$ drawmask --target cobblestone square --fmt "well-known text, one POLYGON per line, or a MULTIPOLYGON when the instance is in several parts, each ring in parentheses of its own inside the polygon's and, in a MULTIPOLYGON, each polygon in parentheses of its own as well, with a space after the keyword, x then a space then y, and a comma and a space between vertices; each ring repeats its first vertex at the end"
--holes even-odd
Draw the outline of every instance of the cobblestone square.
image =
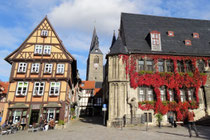
POLYGON ((0 136, 0 140, 40 140, 75 140, 141 140, 139 139, 146 140, 178 140, 197 139, 195 140, 204 139, 210 139, 210 129, 209 127, 201 126, 197 126, 200 136, 199 138, 195 137, 195 135, 193 132, 193 137, 189 139, 189 136, 187 128, 179 126, 176 128, 164 127, 160 128, 156 127, 149 127, 148 131, 146 131, 146 127, 145 126, 137 127, 128 127, 121 129, 123 130, 116 128, 108 128, 101 125, 101 119, 99 118, 83 118, 78 120, 74 120, 67 124, 66 128, 59 130, 53 130, 37 132, 34 132, 20 131, 15 134, 6 135, 0 136))

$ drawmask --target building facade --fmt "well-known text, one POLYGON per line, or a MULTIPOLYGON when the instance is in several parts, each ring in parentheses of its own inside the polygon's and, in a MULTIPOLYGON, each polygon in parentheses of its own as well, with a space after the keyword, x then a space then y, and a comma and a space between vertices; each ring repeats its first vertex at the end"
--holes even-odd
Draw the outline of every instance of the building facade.
POLYGON ((21 45, 21 46, 4 59, 12 65, 11 74, 10 74, 8 94, 4 108, 3 120, 2 124, 6 120, 12 120, 13 123, 19 123, 22 118, 26 119, 26 125, 38 123, 43 119, 48 119, 46 120, 54 119, 55 121, 62 120, 65 122, 67 122, 69 118, 70 102, 70 95, 76 84, 77 76, 77 67, 75 58, 66 50, 60 39, 46 16, 41 22, 32 32, 27 38, 21 45))
POLYGON ((194 109, 195 115, 195 119, 198 120, 209 114, 209 96, 210 96, 208 87, 210 79, 209 78, 209 65, 210 53, 208 36, 210 35, 208 28, 210 25, 210 21, 174 18, 153 16, 132 14, 122 13, 121 18, 121 24, 117 40, 114 35, 109 54, 106 57, 107 61, 106 66, 106 74, 104 82, 104 102, 108 102, 108 117, 107 126, 112 126, 115 120, 131 118, 137 119, 138 117, 147 116, 145 120, 154 125, 156 122, 155 114, 159 114, 163 115, 163 123, 168 124, 168 118, 167 114, 170 112, 174 114, 177 121, 183 121, 186 117, 186 110, 189 108, 194 109))
POLYGON ((86 80, 89 81, 95 81, 99 83, 102 83, 103 81, 103 54, 100 49, 99 46, 98 36, 97 35, 95 27, 94 29, 92 39, 90 47, 89 54, 87 61, 87 69, 86 80))
POLYGON ((4 110, 4 105, 6 101, 6 98, 8 90, 9 82, 0 82, 0 122, 1 122, 4 110))
POLYGON ((95 81, 82 81, 80 87, 81 90, 79 96, 79 104, 80 116, 96 116, 101 115, 102 101, 102 92, 101 88, 96 88, 95 85, 95 81))

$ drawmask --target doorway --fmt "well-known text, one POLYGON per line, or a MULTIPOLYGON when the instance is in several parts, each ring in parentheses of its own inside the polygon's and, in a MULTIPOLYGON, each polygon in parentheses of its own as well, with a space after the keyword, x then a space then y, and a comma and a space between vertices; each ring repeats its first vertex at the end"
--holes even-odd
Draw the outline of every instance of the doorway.
POLYGON ((34 123, 38 123, 39 115, 39 110, 32 110, 31 114, 30 125, 33 125, 34 123))

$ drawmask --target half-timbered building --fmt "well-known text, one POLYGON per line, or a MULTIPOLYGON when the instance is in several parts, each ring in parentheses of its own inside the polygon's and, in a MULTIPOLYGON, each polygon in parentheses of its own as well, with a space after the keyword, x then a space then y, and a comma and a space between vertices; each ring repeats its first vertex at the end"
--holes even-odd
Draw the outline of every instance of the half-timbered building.
POLYGON ((143 121, 148 121, 151 125, 156 123, 155 115, 159 114, 163 115, 163 122, 167 123, 168 118, 166 113, 170 112, 174 114, 177 121, 182 121, 186 118, 185 111, 189 108, 194 109, 196 120, 205 117, 206 114, 210 115, 210 94, 209 85, 210 81, 208 71, 209 71, 210 49, 210 41, 209 37, 210 33, 209 29, 210 21, 206 20, 200 20, 176 18, 154 16, 122 13, 121 18, 121 23, 117 39, 113 35, 113 41, 109 52, 106 57, 107 61, 106 66, 106 71, 104 85, 104 102, 108 104, 108 118, 107 125, 112 126, 115 121, 123 119, 125 123, 131 123, 127 120, 143 121))
POLYGON ((7 103, 4 108, 3 122, 6 120, 12 120, 13 123, 18 123, 22 118, 26 118, 26 123, 29 124, 39 123, 43 119, 48 119, 46 120, 54 119, 55 121, 62 120, 66 123, 68 121, 70 106, 70 97, 72 90, 76 84, 77 76, 77 67, 75 58, 66 50, 61 40, 58 36, 47 17, 45 17, 41 22, 32 32, 22 44, 13 52, 4 59, 13 66, 12 67, 9 82, 10 82, 9 86, 7 100, 6 98, 7 103))

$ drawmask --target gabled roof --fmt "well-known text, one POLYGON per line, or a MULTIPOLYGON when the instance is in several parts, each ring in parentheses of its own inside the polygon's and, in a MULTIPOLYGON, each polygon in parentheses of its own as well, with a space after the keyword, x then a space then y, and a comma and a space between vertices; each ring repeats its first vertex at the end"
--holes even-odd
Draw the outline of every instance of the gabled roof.
POLYGON ((181 18, 162 17, 158 16, 144 15, 136 14, 122 13, 121 16, 121 30, 120 28, 122 39, 122 43, 120 40, 116 41, 116 46, 112 45, 114 46, 110 49, 110 54, 118 54, 122 53, 122 50, 118 48, 122 48, 122 44, 127 47, 129 53, 159 54, 180 55, 203 56, 210 56, 210 21, 208 20, 187 19, 181 18), (151 51, 151 44, 149 36, 149 33, 155 30, 161 33, 161 39, 162 51, 151 51), (191 46, 186 46, 183 40, 191 40, 192 44, 191 46), (167 33, 169 31, 174 31, 174 37, 169 37, 167 33), (200 38, 193 38, 192 34, 195 32, 199 34, 200 38))
POLYGON ((85 89, 95 89, 95 81, 82 81, 80 85, 80 88, 85 89))
POLYGON ((95 27, 94 27, 92 39, 90 47, 89 54, 102 54, 101 50, 99 48, 99 43, 98 38, 95 27))
POLYGON ((0 81, 0 94, 7 94, 9 85, 9 82, 4 82, 0 81))
POLYGON ((45 20, 49 23, 49 25, 55 34, 55 35, 58 39, 59 43, 61 44, 61 48, 62 48, 65 53, 66 51, 66 54, 70 56, 73 60, 74 61, 76 61, 76 59, 67 51, 62 42, 62 41, 57 34, 49 20, 47 16, 44 17, 44 18, 36 27, 29 35, 23 43, 14 51, 5 58, 6 61, 10 63, 11 63, 10 59, 9 59, 13 54, 17 53, 23 49, 27 41, 33 34, 38 28, 45 20))

